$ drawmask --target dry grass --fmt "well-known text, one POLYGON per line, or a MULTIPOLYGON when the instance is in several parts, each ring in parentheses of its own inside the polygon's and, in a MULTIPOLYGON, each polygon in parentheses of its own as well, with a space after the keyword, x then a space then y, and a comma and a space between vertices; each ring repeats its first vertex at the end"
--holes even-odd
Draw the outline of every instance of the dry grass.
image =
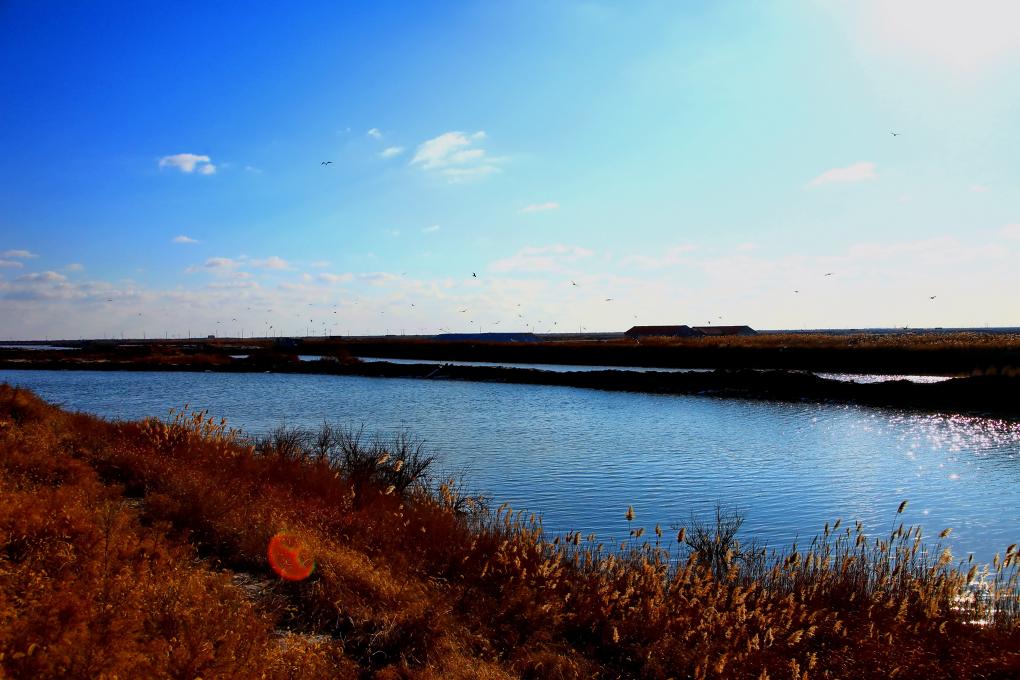
MULTIPOLYGON (((1020 350, 1020 334, 968 332, 931 332, 919 331, 915 333, 906 332, 885 334, 864 332, 843 334, 807 333, 767 333, 745 336, 723 336, 688 338, 660 337, 641 338, 640 344, 685 347, 722 347, 804 349, 870 349, 923 350, 983 350, 987 349, 1004 350, 1020 350)), ((630 344, 636 341, 627 339, 616 341, 622 344, 630 344)))
POLYGON ((899 526, 877 540, 854 528, 828 527, 806 550, 767 555, 742 547, 724 532, 715 546, 712 532, 682 531, 687 559, 671 560, 662 528, 648 533, 655 541, 625 550, 608 550, 578 533, 549 540, 535 520, 504 507, 490 513, 449 484, 424 484, 425 464, 399 489, 402 469, 425 456, 412 442, 364 443, 350 435, 292 436, 283 431, 254 443, 202 414, 180 412, 163 421, 113 423, 60 411, 24 391, 0 388, 0 677, 190 677, 571 678, 1016 677, 1020 674, 1016 547, 1009 549, 986 574, 922 543, 918 529, 899 526), (316 558, 316 571, 302 582, 276 578, 266 559, 266 544, 280 530, 298 538, 316 558))

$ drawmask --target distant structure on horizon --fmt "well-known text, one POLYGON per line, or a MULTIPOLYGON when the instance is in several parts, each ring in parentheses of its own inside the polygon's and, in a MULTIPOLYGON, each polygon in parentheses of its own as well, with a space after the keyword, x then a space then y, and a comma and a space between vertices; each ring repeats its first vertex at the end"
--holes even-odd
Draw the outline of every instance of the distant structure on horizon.
POLYGON ((652 337, 697 337, 701 335, 694 329, 686 325, 665 325, 661 326, 634 326, 625 332, 625 336, 629 338, 652 337))
POLYGON ((738 336, 757 335, 757 331, 746 325, 739 326, 697 326, 692 328, 703 336, 738 336))
POLYGON ((670 326, 634 326, 624 333, 626 337, 634 339, 645 337, 712 337, 723 336, 756 335, 756 331, 748 326, 700 326, 692 327, 685 325, 674 325, 670 326))

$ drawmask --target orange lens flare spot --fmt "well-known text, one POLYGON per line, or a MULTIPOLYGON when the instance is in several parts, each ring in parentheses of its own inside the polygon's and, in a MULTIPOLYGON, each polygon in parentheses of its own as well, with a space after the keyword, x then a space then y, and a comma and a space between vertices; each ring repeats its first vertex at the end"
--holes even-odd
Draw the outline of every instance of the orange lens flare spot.
POLYGON ((297 581, 305 579, 314 571, 315 561, 307 547, 296 537, 285 532, 279 532, 270 539, 268 547, 268 559, 271 567, 281 578, 291 581, 297 581))

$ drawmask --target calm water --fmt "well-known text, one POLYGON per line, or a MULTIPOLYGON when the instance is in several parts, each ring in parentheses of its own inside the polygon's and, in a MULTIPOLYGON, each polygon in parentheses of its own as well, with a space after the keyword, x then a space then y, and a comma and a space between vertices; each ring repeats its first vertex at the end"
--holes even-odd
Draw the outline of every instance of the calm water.
MULTIPOLYGON (((364 362, 387 362, 397 364, 443 364, 457 366, 501 367, 545 370, 555 372, 566 372, 577 371, 581 372, 611 370, 642 372, 710 372, 714 370, 710 368, 681 368, 592 365, 574 365, 471 361, 359 357, 364 362)), ((901 380, 924 383, 932 383, 950 380, 952 376, 910 375, 862 374, 842 373, 818 373, 820 377, 835 380, 868 383, 901 380)), ((303 361, 315 361, 321 357, 313 355, 302 355, 298 357, 303 361)), ((236 358, 243 358, 248 355, 241 355, 236 358)))
POLYGON ((627 536, 626 508, 634 505, 636 526, 668 528, 696 513, 709 513, 717 502, 746 511, 745 532, 778 547, 808 539, 834 518, 859 519, 873 532, 888 532, 900 500, 909 499, 906 522, 923 524, 927 536, 952 526, 951 544, 958 557, 972 551, 982 561, 1020 539, 1020 424, 977 418, 904 414, 893 410, 594 391, 561 387, 307 375, 192 373, 0 371, 0 380, 29 387, 49 401, 112 418, 141 418, 189 403, 252 433, 283 424, 315 427, 325 419, 384 433, 408 431, 440 455, 443 471, 464 476, 471 488, 542 515, 547 530, 595 532, 605 542, 627 536))

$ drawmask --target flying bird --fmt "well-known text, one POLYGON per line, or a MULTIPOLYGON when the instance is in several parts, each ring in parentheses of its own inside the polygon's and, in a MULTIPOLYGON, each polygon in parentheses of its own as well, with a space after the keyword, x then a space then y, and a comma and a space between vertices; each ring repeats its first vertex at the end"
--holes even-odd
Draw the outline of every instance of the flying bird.
POLYGON ((824 274, 825 277, 832 276, 833 274, 833 272, 829 272, 824 274))
POLYGON ((896 136, 898 136, 902 133, 890 132, 891 135, 895 137, 896 136))
POLYGON ((473 278, 477 278, 477 274, 474 272, 473 271, 472 276, 473 278))
POLYGON ((614 299, 612 298, 606 298, 605 301, 608 302, 612 301, 614 299))
POLYGON ((571 282, 572 286, 577 286, 576 282, 572 281, 571 282))
POLYGON ((929 297, 930 300, 935 300, 937 296, 934 295, 929 297))
POLYGON ((332 161, 323 161, 319 164, 322 166, 326 166, 333 163, 332 161))

